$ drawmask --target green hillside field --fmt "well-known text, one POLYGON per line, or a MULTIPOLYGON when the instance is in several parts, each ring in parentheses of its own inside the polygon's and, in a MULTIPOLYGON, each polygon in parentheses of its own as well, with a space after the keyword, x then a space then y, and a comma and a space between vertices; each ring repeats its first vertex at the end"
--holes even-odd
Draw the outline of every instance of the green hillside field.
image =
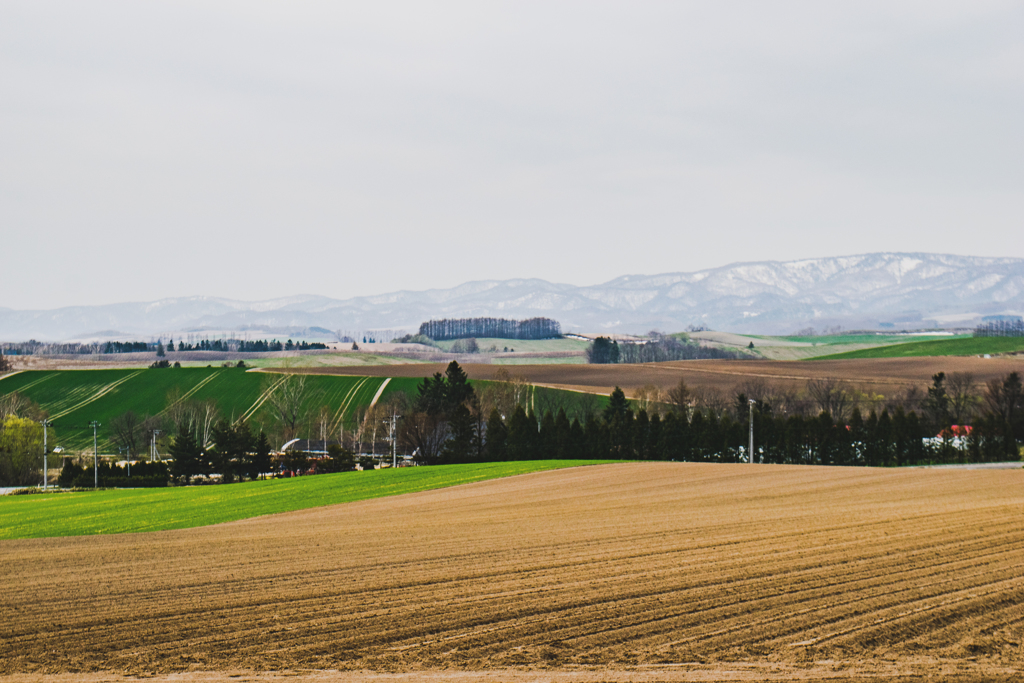
MULTIPOLYGON (((49 415, 52 422, 51 446, 59 445, 69 452, 92 451, 93 441, 92 420, 100 423, 97 433, 99 453, 118 453, 108 429, 111 419, 128 411, 141 415, 159 415, 167 410, 171 396, 177 395, 179 400, 214 401, 223 417, 247 422, 255 429, 272 424, 265 402, 267 395, 287 374, 267 372, 249 372, 240 368, 181 368, 149 369, 23 371, 0 379, 0 396, 17 391, 39 404, 49 415)), ((302 374, 309 394, 302 410, 313 415, 326 405, 333 414, 331 433, 342 426, 355 428, 359 411, 370 405, 376 395, 381 401, 397 390, 415 396, 421 379, 397 377, 393 378, 302 374)), ((536 386, 530 393, 528 408, 539 413, 564 409, 571 418, 603 410, 607 403, 607 397, 536 386)), ((473 381, 482 390, 488 385, 488 381, 473 381)))
POLYGON ((0 539, 53 537, 142 532, 197 527, 271 514, 434 489, 541 471, 601 463, 606 461, 560 461, 552 460, 453 465, 375 470, 249 482, 215 486, 197 486, 154 489, 125 489, 8 496, 0 496, 0 539))
MULTIPOLYGON (((267 391, 286 375, 272 373, 255 373, 236 368, 166 368, 160 369, 27 371, 7 376, 0 381, 0 395, 18 391, 37 403, 50 414, 58 444, 71 451, 92 449, 91 420, 99 422, 100 452, 116 452, 105 428, 111 419, 129 410, 141 415, 156 415, 166 410, 169 398, 174 391, 183 400, 215 401, 221 414, 232 419, 243 419, 255 426, 268 422, 263 404, 267 391)), ((304 375, 309 394, 304 408, 312 413, 327 405, 334 414, 336 424, 347 423, 355 418, 356 411, 369 405, 379 391, 381 401, 394 391, 416 392, 416 378, 383 378, 304 375)))
POLYGON ((969 356, 1006 353, 1024 351, 1024 338, 1016 337, 961 337, 959 338, 909 342, 815 357, 813 360, 888 358, 931 356, 969 356))

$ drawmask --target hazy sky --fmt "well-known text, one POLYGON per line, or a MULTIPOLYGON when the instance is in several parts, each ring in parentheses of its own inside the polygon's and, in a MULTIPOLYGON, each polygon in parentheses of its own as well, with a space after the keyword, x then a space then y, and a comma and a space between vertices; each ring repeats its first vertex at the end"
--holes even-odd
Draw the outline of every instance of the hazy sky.
POLYGON ((688 271, 734 263, 895 250, 1024 257, 1024 3, 1014 2, 600 2, 468 3, 60 2, 0 0, 0 305, 21 310, 202 294, 254 300, 304 292, 336 297, 451 286, 474 279, 536 277, 583 286, 625 274, 688 271))

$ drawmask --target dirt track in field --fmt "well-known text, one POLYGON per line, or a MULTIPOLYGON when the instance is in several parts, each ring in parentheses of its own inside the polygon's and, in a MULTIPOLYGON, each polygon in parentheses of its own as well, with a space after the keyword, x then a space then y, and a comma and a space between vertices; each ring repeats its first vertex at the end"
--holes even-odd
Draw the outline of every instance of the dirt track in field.
MULTIPOLYGON (((1024 355, 986 359, 975 357, 928 357, 901 359, 860 359, 823 361, 725 361, 719 360, 685 361, 630 365, 521 365, 504 368, 514 374, 523 375, 533 384, 606 394, 618 385, 628 392, 643 385, 653 384, 668 390, 684 378, 689 386, 712 386, 728 393, 737 385, 755 377, 784 388, 803 389, 809 379, 832 377, 845 380, 861 390, 887 395, 911 385, 925 387, 931 384, 931 377, 938 372, 971 372, 979 383, 1002 377, 1013 371, 1024 373, 1024 355)), ((446 370, 446 363, 375 367, 302 369, 298 371, 322 374, 336 374, 402 377, 422 377, 446 370)), ((485 364, 462 365, 471 379, 492 379, 498 368, 485 364)))
POLYGON ((633 463, 562 470, 396 497, 271 516, 198 529, 128 535, 0 542, 4 589, 0 594, 0 673, 13 680, 110 681, 89 671, 128 674, 191 672, 184 680, 253 679, 252 671, 303 671, 313 680, 562 681, 637 680, 853 680, 863 676, 943 676, 966 680, 1010 680, 1024 662, 1024 470, 957 471, 656 463, 633 463))

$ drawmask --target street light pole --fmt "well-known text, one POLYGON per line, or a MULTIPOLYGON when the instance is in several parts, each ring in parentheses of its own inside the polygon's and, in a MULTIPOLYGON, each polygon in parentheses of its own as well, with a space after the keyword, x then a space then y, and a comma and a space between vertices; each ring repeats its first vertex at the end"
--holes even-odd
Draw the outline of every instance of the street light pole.
POLYGON ((42 419, 42 424, 44 432, 43 447, 44 464, 43 471, 43 490, 46 491, 48 483, 48 469, 47 446, 47 428, 50 422, 46 419, 42 419))
POLYGON ((390 423, 390 437, 392 442, 393 458, 393 468, 397 468, 397 450, 396 427, 396 422, 399 417, 397 413, 393 413, 390 423))
POLYGON ((97 429, 100 424, 96 421, 92 421, 89 425, 93 428, 94 434, 94 488, 98 488, 98 460, 97 437, 97 429))
POLYGON ((752 398, 748 400, 749 408, 749 461, 752 465, 756 462, 754 456, 754 439, 753 416, 753 409, 755 402, 752 398))

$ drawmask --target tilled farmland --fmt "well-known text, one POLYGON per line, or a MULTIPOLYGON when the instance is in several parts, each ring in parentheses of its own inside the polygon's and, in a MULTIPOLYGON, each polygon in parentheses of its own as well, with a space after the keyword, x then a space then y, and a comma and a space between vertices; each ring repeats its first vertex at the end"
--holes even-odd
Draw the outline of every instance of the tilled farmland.
POLYGON ((3 576, 0 672, 16 680, 99 680, 98 671, 124 675, 184 673, 187 680, 250 679, 258 672, 303 672, 313 680, 852 680, 863 677, 1012 680, 1024 663, 1024 470, 904 470, 669 463, 634 463, 573 468, 390 498, 282 514, 198 529, 140 534, 0 542, 3 576))
MULTIPOLYGON (((728 394, 738 385, 751 380, 760 380, 780 388, 800 390, 812 379, 834 378, 848 382, 851 386, 866 392, 890 395, 912 386, 928 387, 935 373, 969 372, 978 383, 1002 378, 1010 372, 1024 373, 1024 356, 988 357, 932 357, 799 361, 771 361, 701 360, 635 364, 591 365, 547 364, 510 366, 504 369, 524 377, 533 384, 608 395, 616 385, 629 392, 648 383, 668 390, 684 379, 688 385, 713 387, 728 394)), ((278 371, 387 377, 425 377, 445 370, 445 363, 339 368, 280 369, 278 371)), ((462 366, 472 380, 493 379, 498 366, 467 363, 462 366)))

